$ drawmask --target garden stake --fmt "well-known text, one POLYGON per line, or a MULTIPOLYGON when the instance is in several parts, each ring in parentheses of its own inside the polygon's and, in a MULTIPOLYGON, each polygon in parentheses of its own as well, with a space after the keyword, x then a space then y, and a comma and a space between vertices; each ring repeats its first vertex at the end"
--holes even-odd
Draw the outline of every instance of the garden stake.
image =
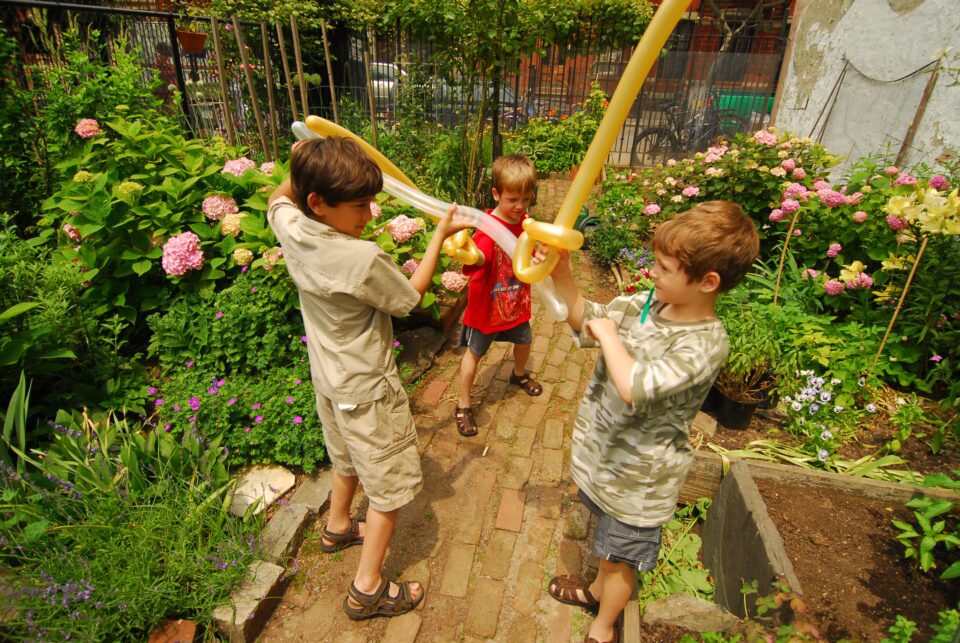
POLYGON ((229 95, 226 80, 217 18, 211 16, 211 32, 212 32, 217 65, 218 75, 221 97, 223 103, 224 119, 228 139, 231 145, 237 145, 237 137, 235 132, 229 95))
POLYGON ((250 69, 249 58, 245 47, 240 24, 236 16, 232 16, 232 20, 237 44, 241 54, 241 59, 248 89, 250 96, 261 144, 261 148, 264 155, 270 160, 270 153, 267 142, 258 100, 256 96, 252 75, 250 69))
POLYGON ((366 77, 366 82, 368 94, 371 124, 372 142, 374 147, 378 149, 378 140, 375 101, 371 76, 370 57, 366 49, 363 53, 363 60, 366 77))
POLYGON ((339 125, 340 123, 338 106, 334 83, 333 71, 331 61, 325 20, 321 20, 321 27, 325 61, 327 70, 328 78, 334 122, 339 125))
POLYGON ((793 235, 794 228, 799 215, 800 209, 798 208, 795 213, 788 230, 778 267, 776 283, 773 300, 773 305, 776 306, 778 298, 779 288, 781 280, 783 267, 789 242, 793 235))
POLYGON ((278 157, 277 135, 277 118, 274 95, 272 68, 270 60, 269 45, 266 22, 260 22, 262 45, 262 51, 266 81, 273 155, 274 160, 278 157))
POLYGON ((895 162, 899 167, 904 161, 907 153, 912 144, 917 129, 923 117, 937 81, 942 59, 938 58, 932 73, 927 82, 919 104, 909 125, 897 156, 895 162))
POLYGON ((295 15, 291 15, 290 20, 294 52, 302 104, 302 111, 305 119, 309 112, 306 81, 304 74, 302 58, 297 20, 295 15))
MULTIPOLYGON (((275 24, 280 51, 285 83, 287 90, 290 107, 294 121, 298 120, 295 97, 293 87, 291 83, 290 72, 283 34, 282 27, 278 20, 275 24)), ((306 118, 306 113, 303 117, 306 118)))
POLYGON ((902 293, 886 331, 880 346, 874 359, 871 368, 871 372, 875 371, 879 359, 882 353, 902 306, 928 241, 929 237, 924 236, 924 238, 905 285, 902 293))

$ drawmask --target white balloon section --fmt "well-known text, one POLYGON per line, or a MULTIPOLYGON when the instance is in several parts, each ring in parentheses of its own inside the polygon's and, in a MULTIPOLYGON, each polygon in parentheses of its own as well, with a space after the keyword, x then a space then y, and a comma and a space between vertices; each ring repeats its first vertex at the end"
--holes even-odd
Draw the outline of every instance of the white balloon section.
MULTIPOLYGON (((498 220, 474 208, 458 205, 454 217, 457 222, 481 230, 500 246, 509 257, 513 257, 518 239, 498 220)), ((451 205, 424 193, 394 178, 387 173, 383 173, 383 188, 385 192, 438 220, 448 211, 451 205)), ((567 307, 554 290, 551 279, 548 275, 541 281, 531 284, 532 291, 546 305, 547 309, 555 320, 565 320, 567 316, 567 307)), ((302 140, 323 137, 299 120, 292 123, 292 130, 297 139, 302 140)))

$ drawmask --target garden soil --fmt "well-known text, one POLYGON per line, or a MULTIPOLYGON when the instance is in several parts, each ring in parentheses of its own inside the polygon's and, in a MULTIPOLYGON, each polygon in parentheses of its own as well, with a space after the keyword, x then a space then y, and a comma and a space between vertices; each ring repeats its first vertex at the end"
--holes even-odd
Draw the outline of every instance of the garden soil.
POLYGON ((918 640, 929 640, 939 611, 954 608, 960 595, 953 581, 937 581, 934 573, 926 574, 920 571, 915 559, 905 560, 891 520, 908 520, 912 517, 908 510, 894 503, 828 490, 796 487, 758 479, 757 484, 772 519, 782 537, 804 595, 808 618, 826 640, 881 641, 899 613, 919 625, 918 640))

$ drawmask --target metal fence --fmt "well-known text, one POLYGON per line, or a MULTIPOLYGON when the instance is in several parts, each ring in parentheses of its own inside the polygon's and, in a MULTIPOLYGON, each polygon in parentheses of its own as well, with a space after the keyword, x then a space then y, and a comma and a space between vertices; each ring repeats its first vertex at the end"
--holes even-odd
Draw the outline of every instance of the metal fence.
MULTIPOLYGON (((289 140, 289 122, 302 116, 305 103, 309 112, 334 117, 321 31, 292 32, 290 26, 218 21, 219 47, 211 36, 196 53, 184 49, 183 30, 197 29, 212 35, 212 22, 153 10, 65 4, 40 0, 0 0, 7 29, 14 25, 27 66, 53 63, 37 32, 44 30, 55 39, 57 26, 72 17, 96 26, 108 41, 122 33, 138 48, 144 70, 154 70, 164 82, 159 91, 169 101, 174 95, 165 88, 179 89, 182 109, 196 136, 222 135, 256 147, 275 148, 277 139, 289 140), (253 90, 248 86, 236 30, 242 31, 253 90), (297 75, 296 47, 304 74, 297 75)), ((764 10, 726 11, 724 19, 690 11, 680 23, 645 81, 607 162, 616 165, 644 165, 704 149, 720 136, 761 128, 768 121, 789 28, 789 11, 779 2, 764 10)), ((334 88, 343 117, 352 115, 354 128, 372 122, 387 128, 396 121, 403 87, 427 120, 447 126, 458 124, 492 87, 463 87, 443 75, 433 60, 433 44, 400 30, 375 37, 333 26, 327 32, 334 88)), ((609 46, 590 36, 577 36, 522 59, 515 71, 504 77, 499 96, 499 128, 507 132, 537 116, 558 120, 580 109, 595 81, 611 96, 633 51, 633 45, 609 46)))

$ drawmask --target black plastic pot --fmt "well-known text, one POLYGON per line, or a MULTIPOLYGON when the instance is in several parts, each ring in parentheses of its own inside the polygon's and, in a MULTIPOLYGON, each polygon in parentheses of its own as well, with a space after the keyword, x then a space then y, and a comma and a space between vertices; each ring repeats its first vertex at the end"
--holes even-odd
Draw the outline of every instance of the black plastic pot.
POLYGON ((720 392, 721 401, 717 421, 726 428, 731 429, 744 429, 748 427, 753 416, 758 406, 759 402, 742 402, 732 399, 720 392))
POLYGON ((722 395, 714 383, 710 389, 706 397, 701 406, 701 411, 707 413, 714 413, 719 411, 722 403, 722 395))

